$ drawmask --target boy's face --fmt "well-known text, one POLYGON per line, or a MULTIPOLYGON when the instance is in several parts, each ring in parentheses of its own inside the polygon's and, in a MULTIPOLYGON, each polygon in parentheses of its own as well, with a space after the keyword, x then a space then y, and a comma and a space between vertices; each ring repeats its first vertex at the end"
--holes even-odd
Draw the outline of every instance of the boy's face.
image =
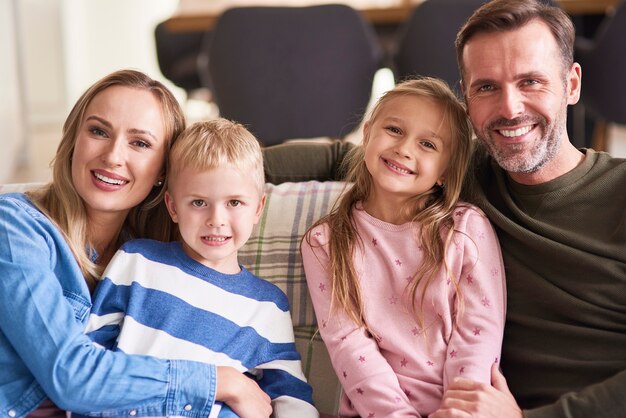
POLYGON ((195 260, 222 273, 235 274, 240 271, 237 256, 238 251, 250 237, 254 225, 258 222, 265 203, 265 195, 261 196, 253 178, 228 164, 218 168, 202 171, 184 168, 178 173, 165 196, 165 201, 169 212, 174 222, 178 224, 182 238, 184 251, 195 260))

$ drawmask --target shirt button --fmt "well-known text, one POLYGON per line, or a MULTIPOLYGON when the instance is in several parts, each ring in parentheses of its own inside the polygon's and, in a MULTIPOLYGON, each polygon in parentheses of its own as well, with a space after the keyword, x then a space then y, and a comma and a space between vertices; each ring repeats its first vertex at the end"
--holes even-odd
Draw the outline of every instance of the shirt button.
POLYGON ((17 414, 17 412, 13 409, 9 410, 8 413, 9 417, 13 417, 12 418, 16 416, 17 414))
POLYGON ((192 406, 189 404, 188 404, 184 406, 184 410, 186 411, 190 411, 192 410, 192 406))
POLYGON ((130 416, 136 416, 137 412, 136 410, 131 410, 129 413, 130 416))

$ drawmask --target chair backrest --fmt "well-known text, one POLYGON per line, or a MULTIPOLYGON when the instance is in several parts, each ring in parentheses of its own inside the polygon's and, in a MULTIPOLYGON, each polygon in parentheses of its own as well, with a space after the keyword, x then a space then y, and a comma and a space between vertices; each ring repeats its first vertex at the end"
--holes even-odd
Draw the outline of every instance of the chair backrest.
POLYGON ((617 8, 612 16, 607 16, 596 33, 595 39, 591 42, 576 42, 576 58, 582 67, 582 86, 581 97, 585 107, 609 122, 626 124, 626 3, 622 2, 617 8))
POLYGON ((431 76, 443 79, 458 93, 460 93, 460 79, 454 43, 458 31, 472 13, 487 0, 426 0, 416 6, 407 21, 400 30, 398 48, 394 56, 394 73, 398 81, 413 76, 431 76))
POLYGON ((188 92, 194 90, 202 88, 210 88, 210 85, 201 73, 198 66, 203 60, 204 51, 202 46, 210 35, 210 31, 184 31, 178 32, 170 30, 167 26, 167 22, 161 22, 155 28, 154 34, 157 59, 160 70, 165 77, 178 87, 182 88, 188 92))
POLYGON ((351 132, 360 122, 370 98, 374 74, 381 65, 382 53, 372 28, 357 11, 345 5, 332 4, 309 7, 244 7, 227 10, 220 17, 215 27, 209 54, 209 67, 214 89, 214 96, 221 116, 245 124, 264 145, 276 144, 289 139, 323 137, 342 138, 351 132))

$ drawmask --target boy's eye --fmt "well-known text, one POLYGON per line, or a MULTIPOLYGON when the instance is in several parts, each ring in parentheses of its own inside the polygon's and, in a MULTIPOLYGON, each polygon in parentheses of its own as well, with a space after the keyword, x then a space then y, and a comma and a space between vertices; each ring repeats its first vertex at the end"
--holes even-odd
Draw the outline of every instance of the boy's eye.
POLYGON ((228 205, 232 207, 237 207, 241 205, 243 203, 239 200, 234 200, 236 199, 229 201, 228 205))
POLYGON ((201 207, 205 206, 205 202, 202 200, 200 199, 196 199, 191 202, 192 206, 199 207, 201 207))

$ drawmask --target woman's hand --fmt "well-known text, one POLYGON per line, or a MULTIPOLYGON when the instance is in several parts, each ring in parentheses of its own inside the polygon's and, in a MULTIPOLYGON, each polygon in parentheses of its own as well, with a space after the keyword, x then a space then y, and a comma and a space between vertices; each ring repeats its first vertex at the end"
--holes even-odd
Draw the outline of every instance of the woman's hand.
POLYGON ((227 366, 217 366, 217 387, 216 400, 226 403, 236 414, 242 418, 268 418, 272 412, 271 400, 269 396, 260 388, 256 382, 234 368, 227 366))
POLYGON ((504 377, 498 369, 497 364, 493 364, 491 372, 492 385, 480 383, 465 379, 455 379, 446 391, 439 410, 428 416, 432 418, 461 418, 470 417, 493 418, 522 418, 523 414, 510 391, 504 377))

